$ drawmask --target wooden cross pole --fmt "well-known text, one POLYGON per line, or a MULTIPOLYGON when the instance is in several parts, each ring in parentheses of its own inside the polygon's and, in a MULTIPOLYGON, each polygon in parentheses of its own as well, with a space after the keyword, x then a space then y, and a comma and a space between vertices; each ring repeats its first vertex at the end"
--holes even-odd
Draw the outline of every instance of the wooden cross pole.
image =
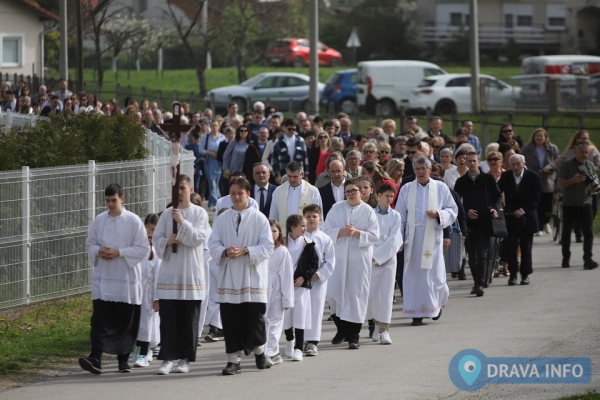
MULTIPOLYGON (((173 117, 170 123, 165 123, 157 125, 164 131, 168 132, 172 145, 172 158, 177 157, 177 162, 176 167, 172 165, 171 167, 173 176, 172 191, 172 205, 173 209, 177 209, 179 205, 180 166, 178 156, 180 153, 180 147, 181 133, 189 131, 194 125, 181 124, 181 114, 182 110, 181 103, 177 102, 173 102, 172 107, 173 117)), ((173 220, 173 233, 177 235, 177 223, 173 220)), ((177 245, 173 243, 172 248, 173 253, 177 253, 177 245)))

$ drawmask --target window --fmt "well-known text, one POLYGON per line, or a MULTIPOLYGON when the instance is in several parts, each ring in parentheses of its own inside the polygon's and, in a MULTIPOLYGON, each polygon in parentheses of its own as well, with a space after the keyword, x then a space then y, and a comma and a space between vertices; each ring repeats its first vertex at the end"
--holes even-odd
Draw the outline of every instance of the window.
POLYGON ((533 19, 532 16, 528 15, 518 15, 517 18, 517 26, 520 27, 531 27, 533 23, 533 19))
POLYGON ((450 25, 453 26, 460 26, 463 24, 462 21, 462 13, 456 13, 454 12, 450 14, 450 25))
POLYGON ((256 87, 256 89, 263 89, 277 87, 277 82, 279 78, 280 77, 274 76, 268 76, 259 83, 256 87))
POLYGON ((445 72, 439 69, 431 68, 425 68, 424 71, 424 77, 427 77, 432 76, 445 74, 445 72))
POLYGON ((292 87, 308 85, 308 82, 305 81, 301 79, 294 77, 288 77, 285 82, 283 82, 281 86, 286 87, 292 87))
POLYGON ((546 4, 546 28, 549 30, 566 30, 566 8, 565 4, 558 3, 556 4, 546 4))
POLYGON ((449 81, 446 85, 446 87, 470 87, 470 77, 462 77, 460 78, 455 78, 449 81))
POLYGON ((2 52, 0 62, 1 67, 19 67, 23 65, 23 36, 13 35, 2 35, 2 39, 1 43, 2 47, 2 52))

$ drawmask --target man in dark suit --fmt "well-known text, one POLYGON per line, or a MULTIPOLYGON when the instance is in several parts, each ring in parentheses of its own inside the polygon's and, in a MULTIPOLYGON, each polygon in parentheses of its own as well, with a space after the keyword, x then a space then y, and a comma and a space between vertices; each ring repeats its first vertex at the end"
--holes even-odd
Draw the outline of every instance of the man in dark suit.
POLYGON ((254 177, 254 167, 256 163, 261 162, 264 152, 267 146, 269 132, 267 127, 260 127, 257 132, 257 139, 250 144, 247 149, 245 154, 243 167, 242 172, 244 172, 248 178, 251 184, 255 184, 254 177))
POLYGON ((521 285, 529 285, 529 274, 533 273, 532 264, 532 253, 533 235, 540 230, 536 208, 539 203, 541 194, 541 185, 539 177, 535 172, 525 169, 525 157, 519 154, 515 154, 508 159, 512 169, 504 172, 498 182, 498 186, 505 196, 505 209, 507 229, 509 235, 506 241, 507 246, 508 266, 510 273, 509 285, 516 285, 519 266, 517 259, 517 248, 520 247, 521 255, 520 271, 521 275, 521 285))
POLYGON ((271 206, 273 192, 274 192, 277 186, 269 183, 270 174, 269 169, 266 164, 262 162, 259 162, 254 165, 253 172, 253 176, 255 183, 251 187, 251 197, 257 201, 259 205, 259 209, 268 219, 271 206))
POLYGON ((325 219, 329 211, 336 202, 345 200, 344 187, 345 176, 344 173, 344 166, 342 162, 338 160, 332 160, 329 164, 328 171, 331 178, 331 182, 318 188, 321 196, 323 207, 323 215, 325 219))

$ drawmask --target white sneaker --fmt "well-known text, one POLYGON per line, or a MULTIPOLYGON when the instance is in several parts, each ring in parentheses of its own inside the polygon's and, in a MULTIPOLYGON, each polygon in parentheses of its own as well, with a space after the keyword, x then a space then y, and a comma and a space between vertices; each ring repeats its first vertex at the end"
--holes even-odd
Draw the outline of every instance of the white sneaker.
POLYGON ((163 361, 162 365, 161 365, 157 371, 157 375, 168 375, 171 371, 173 367, 173 363, 170 361, 163 361))
POLYGON ((551 228, 549 224, 545 224, 543 229, 544 233, 549 234, 553 233, 552 232, 551 228))
POLYGON ((275 365, 272 361, 271 358, 272 357, 266 356, 266 368, 269 368, 275 365))
POLYGON ((292 357, 292 361, 303 361, 303 354, 302 350, 299 349, 295 349, 292 357))
POLYGON ((285 355, 288 359, 289 358, 293 357, 294 353, 295 340, 291 340, 293 341, 286 341, 285 355))
POLYGON ((279 353, 278 354, 272 357, 269 357, 269 359, 271 364, 275 365, 283 363, 283 359, 279 353))
POLYGON ((136 346, 131 354, 131 361, 135 362, 138 360, 140 351, 140 346, 136 346))
POLYGON ((317 356, 318 354, 318 349, 316 345, 312 343, 308 343, 304 352, 306 356, 317 356))
POLYGON ((380 339, 379 325, 377 324, 375 324, 372 336, 372 340, 375 342, 378 342, 380 339))
POLYGON ((153 361, 153 352, 150 348, 147 355, 148 356, 146 356, 149 363, 153 361))
POLYGON ((542 231, 538 231, 540 232, 537 232, 533 235, 539 237, 544 235, 544 232, 542 231))
POLYGON ((139 356, 137 360, 135 361, 134 366, 135 367, 147 367, 149 366, 149 362, 147 356, 139 356))
POLYGON ((380 336, 381 338, 381 344, 386 345, 392 344, 392 341, 390 337, 388 332, 381 332, 380 336))
POLYGON ((190 371, 190 365, 188 360, 186 359, 180 359, 178 365, 175 370, 176 373, 186 373, 190 371))

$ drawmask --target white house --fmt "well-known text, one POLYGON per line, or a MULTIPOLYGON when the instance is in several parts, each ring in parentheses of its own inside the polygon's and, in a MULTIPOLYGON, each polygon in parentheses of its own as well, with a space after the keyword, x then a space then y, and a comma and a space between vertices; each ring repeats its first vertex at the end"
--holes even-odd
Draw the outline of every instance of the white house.
POLYGON ((40 33, 44 30, 44 21, 59 22, 59 17, 30 0, 0 0, 0 73, 5 74, 32 75, 38 72, 40 64, 40 33))
MULTIPOLYGON (((507 1, 487 0, 478 0, 479 32, 480 49, 491 51, 502 48, 511 38, 519 45, 522 51, 532 54, 542 53, 549 54, 596 54, 600 49, 597 33, 600 22, 600 0, 511 0, 507 1)), ((443 44, 452 39, 454 33, 463 27, 468 30, 469 16, 469 0, 418 0, 415 20, 421 28, 421 37, 424 42, 430 44, 443 44)))

